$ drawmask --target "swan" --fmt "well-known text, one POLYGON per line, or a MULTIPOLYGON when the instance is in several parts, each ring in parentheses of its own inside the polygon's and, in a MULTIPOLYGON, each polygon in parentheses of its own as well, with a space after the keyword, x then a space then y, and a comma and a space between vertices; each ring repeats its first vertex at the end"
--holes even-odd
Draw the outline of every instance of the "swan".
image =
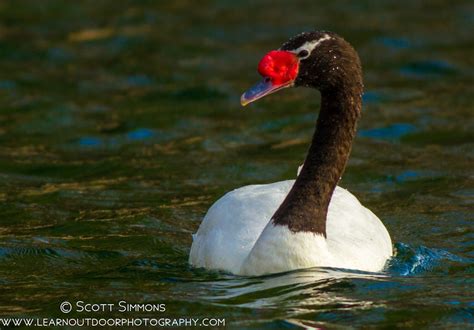
POLYGON ((314 135, 302 168, 296 179, 267 184, 245 186, 227 193, 210 207, 193 239, 189 259, 191 266, 228 272, 238 275, 256 276, 314 267, 330 267, 373 272, 380 272, 393 253, 390 235, 379 218, 366 208, 347 190, 337 186, 345 168, 356 131, 356 125, 361 114, 363 87, 361 64, 357 53, 349 43, 335 33, 326 31, 313 31, 299 34, 285 42, 279 49, 268 52, 259 63, 258 70, 264 79, 243 94, 240 101, 243 106, 282 89, 290 87, 308 87, 318 89, 321 95, 321 104, 314 135))

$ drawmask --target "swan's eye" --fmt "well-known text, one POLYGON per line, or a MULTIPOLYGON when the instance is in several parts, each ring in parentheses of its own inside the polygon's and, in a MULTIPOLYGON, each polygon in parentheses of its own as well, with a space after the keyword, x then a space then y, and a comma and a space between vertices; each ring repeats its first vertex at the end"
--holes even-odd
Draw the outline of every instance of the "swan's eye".
POLYGON ((306 50, 301 50, 298 54, 297 56, 300 58, 304 58, 308 56, 309 54, 310 53, 306 50))

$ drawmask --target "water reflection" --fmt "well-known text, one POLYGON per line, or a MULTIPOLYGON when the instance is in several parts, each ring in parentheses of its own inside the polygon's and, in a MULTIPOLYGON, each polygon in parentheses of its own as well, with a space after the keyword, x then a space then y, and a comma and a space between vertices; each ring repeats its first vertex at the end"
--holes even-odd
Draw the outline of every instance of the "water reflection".
POLYGON ((378 37, 380 38, 376 38, 376 41, 387 47, 395 50, 406 49, 412 46, 412 43, 406 38, 383 37, 382 37, 378 37))
POLYGON ((438 76, 452 74, 456 73, 457 70, 454 65, 446 61, 442 60, 427 60, 421 61, 414 62, 402 67, 400 70, 401 74, 416 78, 421 78, 425 79, 438 76))
POLYGON ((210 294, 202 298, 216 304, 222 304, 248 308, 270 308, 284 305, 292 311, 290 314, 296 315, 321 306, 329 305, 338 306, 345 306, 353 308, 363 308, 373 304, 370 300, 361 301, 344 295, 344 291, 351 286, 351 279, 382 280, 388 276, 384 274, 365 273, 325 268, 318 268, 293 271, 288 273, 252 278, 239 278, 207 283, 207 289, 210 294))
POLYGON ((405 135, 409 134, 416 131, 416 127, 412 124, 406 123, 397 123, 389 126, 380 128, 362 129, 358 131, 358 136, 380 139, 398 139, 405 135))

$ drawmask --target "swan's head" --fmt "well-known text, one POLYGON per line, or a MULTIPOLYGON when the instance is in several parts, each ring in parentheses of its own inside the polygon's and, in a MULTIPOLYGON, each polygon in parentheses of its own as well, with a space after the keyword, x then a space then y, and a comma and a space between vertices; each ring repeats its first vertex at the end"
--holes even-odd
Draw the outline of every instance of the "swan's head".
POLYGON ((292 38, 282 45, 281 49, 269 51, 259 62, 258 71, 262 76, 263 80, 245 92, 241 98, 241 104, 244 106, 263 97, 288 87, 311 87, 320 90, 340 89, 346 86, 359 86, 362 93, 362 80, 360 60, 357 53, 349 43, 334 33, 323 31, 302 33, 292 38))

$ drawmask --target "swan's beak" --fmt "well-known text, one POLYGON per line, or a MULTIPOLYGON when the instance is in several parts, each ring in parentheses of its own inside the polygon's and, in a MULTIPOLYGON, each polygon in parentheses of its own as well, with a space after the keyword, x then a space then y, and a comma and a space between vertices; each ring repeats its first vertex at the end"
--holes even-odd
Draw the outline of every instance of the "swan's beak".
POLYGON ((240 101, 242 106, 246 106, 246 105, 255 101, 265 96, 276 92, 282 89, 293 86, 293 80, 280 84, 273 83, 270 79, 267 78, 252 87, 242 94, 240 101))

